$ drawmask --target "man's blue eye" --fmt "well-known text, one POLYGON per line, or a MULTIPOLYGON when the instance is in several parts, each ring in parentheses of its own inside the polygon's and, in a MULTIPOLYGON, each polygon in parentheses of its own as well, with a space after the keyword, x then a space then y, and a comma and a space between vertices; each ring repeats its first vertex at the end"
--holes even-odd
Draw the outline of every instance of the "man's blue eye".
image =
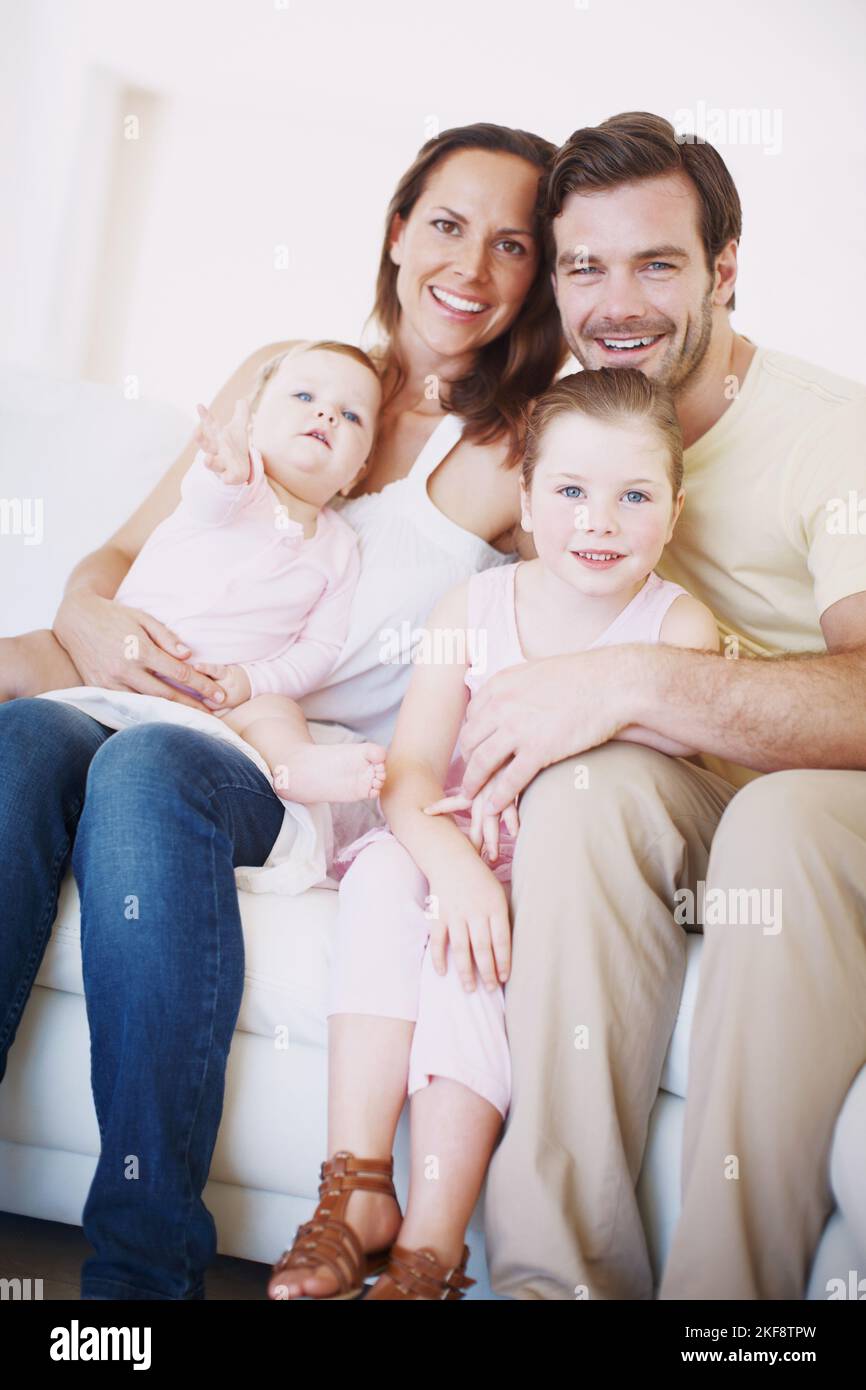
POLYGON ((312 400, 312 396, 310 392, 304 390, 294 393, 300 398, 306 397, 307 399, 312 400))

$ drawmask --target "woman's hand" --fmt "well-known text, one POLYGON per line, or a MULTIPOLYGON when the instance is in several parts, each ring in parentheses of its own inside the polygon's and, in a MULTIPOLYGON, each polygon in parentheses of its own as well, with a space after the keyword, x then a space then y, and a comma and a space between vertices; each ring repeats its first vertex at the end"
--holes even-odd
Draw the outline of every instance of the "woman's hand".
POLYGON ((206 466, 219 476, 224 483, 236 485, 247 483, 251 473, 248 435, 250 415, 248 401, 241 399, 236 402, 233 417, 227 426, 220 425, 207 407, 199 403, 196 407, 200 417, 200 422, 193 436, 203 453, 206 466))
POLYGON ((190 650, 166 625, 141 610, 129 608, 87 590, 76 590, 62 599, 52 628, 87 685, 159 696, 198 709, 208 709, 199 700, 167 684, 160 676, 168 677, 196 690, 221 709, 225 703, 225 693, 218 683, 183 660, 190 650))
POLYGON ((448 814, 458 810, 472 809, 469 837, 478 852, 492 862, 498 860, 500 819, 513 836, 517 835, 519 822, 516 799, 511 801, 500 813, 487 813, 483 810, 490 790, 486 785, 473 797, 455 795, 443 798, 424 807, 424 812, 431 815, 448 814))
POLYGON ((447 972, 446 943, 450 941, 453 962, 466 989, 474 990, 473 958, 483 983, 490 989, 505 981, 510 973, 511 937, 508 901, 502 884, 475 853, 457 858, 443 880, 429 883, 431 902, 434 914, 430 935, 430 949, 434 967, 441 976, 447 972))

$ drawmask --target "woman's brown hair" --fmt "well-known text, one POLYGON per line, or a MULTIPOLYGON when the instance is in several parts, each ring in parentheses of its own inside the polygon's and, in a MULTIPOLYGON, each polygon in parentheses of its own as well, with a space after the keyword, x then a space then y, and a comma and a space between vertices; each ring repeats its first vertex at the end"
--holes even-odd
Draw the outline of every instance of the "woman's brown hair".
POLYGON ((683 440, 672 393, 668 387, 652 381, 637 369, 624 367, 575 372, 561 378, 537 399, 532 409, 525 414, 526 445, 522 463, 523 482, 529 492, 545 432, 556 417, 574 412, 621 425, 644 420, 653 428, 670 457, 669 474, 674 499, 679 494, 683 477, 683 440))
POLYGON ((374 306, 364 328, 373 320, 386 339, 377 355, 383 378, 393 370, 395 383, 383 403, 383 409, 394 398, 407 378, 394 341, 401 310, 396 289, 398 268, 389 255, 395 215, 407 220, 435 166, 455 151, 477 149, 518 155, 539 169, 539 196, 533 212, 533 230, 539 238, 538 270, 519 312, 510 328, 478 351, 471 373, 448 384, 448 400, 441 400, 442 409, 459 414, 465 422, 464 438, 476 443, 489 443, 507 433, 509 438, 508 466, 518 463, 523 445, 519 425, 522 408, 553 381, 569 356, 542 249, 541 201, 543 178, 554 158, 557 146, 532 133, 486 122, 448 129, 426 142, 398 184, 387 209, 374 306))
MULTIPOLYGON (((598 126, 578 129, 562 144, 550 169, 544 191, 545 250, 550 266, 555 263, 556 249, 552 223, 570 193, 598 191, 646 178, 678 172, 687 175, 697 191, 700 207, 700 231, 708 270, 712 272, 715 259, 731 239, 739 243, 742 229, 742 208, 737 190, 728 168, 714 147, 690 134, 677 135, 672 124, 661 116, 646 112, 629 112, 613 116, 598 126)), ((735 293, 726 304, 729 310, 735 309, 735 293)))

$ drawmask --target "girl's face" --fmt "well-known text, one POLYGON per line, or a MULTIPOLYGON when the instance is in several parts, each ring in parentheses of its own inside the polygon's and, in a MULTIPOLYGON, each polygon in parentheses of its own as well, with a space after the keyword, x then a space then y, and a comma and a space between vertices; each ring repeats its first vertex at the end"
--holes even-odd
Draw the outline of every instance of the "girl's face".
POLYGON ((460 150, 443 159, 431 172, 425 188, 405 222, 396 218, 390 255, 399 268, 396 287, 405 328, 434 352, 446 357, 474 352, 506 331, 517 317, 537 271, 540 250, 532 230, 540 170, 518 155, 480 150, 460 150))
POLYGON ((557 416, 546 429, 528 497, 521 478, 522 525, 531 532, 541 563, 570 586, 589 596, 604 596, 638 585, 654 568, 672 534, 685 497, 682 490, 672 499, 668 454, 656 430, 643 421, 605 422, 574 411, 557 416))

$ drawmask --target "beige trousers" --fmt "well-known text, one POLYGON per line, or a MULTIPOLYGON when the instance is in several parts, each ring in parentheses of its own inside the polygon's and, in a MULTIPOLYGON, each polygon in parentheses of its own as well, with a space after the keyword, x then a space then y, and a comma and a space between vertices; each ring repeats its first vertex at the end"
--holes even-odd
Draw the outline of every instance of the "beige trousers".
POLYGON ((650 1299, 655 1290, 635 1193, 648 1127, 683 984, 686 930, 705 930, 701 977, 692 1031, 682 1168, 682 1211, 658 1296, 673 1299, 802 1299, 814 1250, 833 1204, 827 1177, 832 1129, 848 1088, 866 1059, 866 772, 797 770, 764 775, 741 790, 691 763, 635 745, 614 742, 544 769, 523 793, 512 883, 513 967, 505 996, 513 1075, 512 1105, 488 1173, 484 1220, 492 1288, 518 1299, 650 1299))

